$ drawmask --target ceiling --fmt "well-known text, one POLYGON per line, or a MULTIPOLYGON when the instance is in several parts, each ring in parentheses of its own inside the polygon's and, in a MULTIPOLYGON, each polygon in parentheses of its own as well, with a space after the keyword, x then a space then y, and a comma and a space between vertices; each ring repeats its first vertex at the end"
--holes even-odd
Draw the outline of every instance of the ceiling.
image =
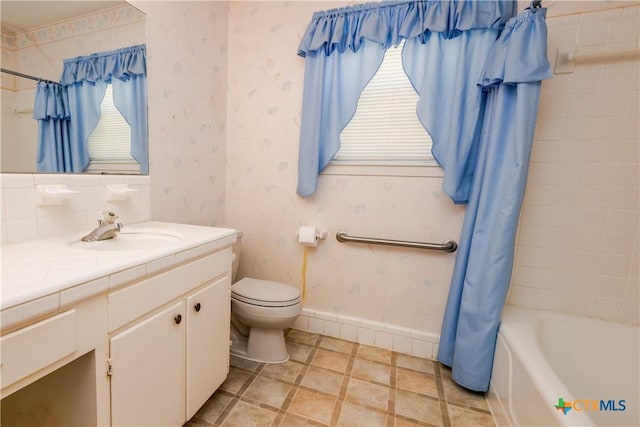
POLYGON ((0 3, 0 19, 2 32, 6 34, 15 34, 63 21, 82 15, 91 14, 120 5, 124 2, 120 1, 23 1, 2 0, 0 3))

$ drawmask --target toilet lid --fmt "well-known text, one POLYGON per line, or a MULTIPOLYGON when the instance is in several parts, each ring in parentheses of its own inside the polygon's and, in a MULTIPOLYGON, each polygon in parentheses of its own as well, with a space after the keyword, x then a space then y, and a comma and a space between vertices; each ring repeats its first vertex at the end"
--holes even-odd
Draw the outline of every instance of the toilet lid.
POLYGON ((265 280, 249 278, 244 278, 232 285, 231 290, 232 297, 249 304, 275 306, 288 306, 298 303, 300 299, 300 293, 299 289, 293 286, 277 282, 265 280))

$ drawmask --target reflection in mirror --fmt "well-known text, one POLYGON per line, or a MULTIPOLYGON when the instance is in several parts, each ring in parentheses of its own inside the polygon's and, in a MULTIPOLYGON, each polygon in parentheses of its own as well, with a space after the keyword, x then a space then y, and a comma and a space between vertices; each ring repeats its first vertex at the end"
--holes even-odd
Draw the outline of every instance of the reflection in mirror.
MULTIPOLYGON (((15 71, 35 79, 2 72, 0 76, 1 90, 1 106, 0 173, 36 173, 38 138, 38 122, 32 118, 36 88, 39 79, 57 82, 61 80, 64 60, 144 44, 146 36, 145 16, 141 11, 122 1, 19 1, 2 0, 0 4, 2 69, 15 71)), ((148 166, 118 161, 101 163, 92 161, 85 172, 94 173, 136 173, 140 170, 146 171, 148 166)))

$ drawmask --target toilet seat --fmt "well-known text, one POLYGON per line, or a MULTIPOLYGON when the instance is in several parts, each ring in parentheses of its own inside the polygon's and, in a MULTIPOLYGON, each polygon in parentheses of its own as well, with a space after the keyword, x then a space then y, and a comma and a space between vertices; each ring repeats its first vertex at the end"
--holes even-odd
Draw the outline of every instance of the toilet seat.
POLYGON ((300 293, 299 289, 293 286, 278 282, 251 278, 244 278, 231 286, 231 297, 236 300, 248 304, 265 307, 286 307, 298 304, 300 303, 300 293))

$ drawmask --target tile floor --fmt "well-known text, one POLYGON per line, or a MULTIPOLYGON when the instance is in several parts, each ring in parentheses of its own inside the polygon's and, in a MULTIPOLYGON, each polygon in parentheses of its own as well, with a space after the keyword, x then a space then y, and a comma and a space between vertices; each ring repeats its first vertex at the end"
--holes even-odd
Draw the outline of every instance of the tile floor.
POLYGON ((352 427, 471 426, 475 427, 494 426, 484 395, 468 391, 456 385, 451 379, 449 369, 434 361, 405 355, 382 349, 297 330, 289 330, 286 337, 291 360, 282 364, 263 364, 232 357, 230 372, 227 379, 193 418, 187 423, 187 427, 213 426, 228 427, 274 426, 343 426, 352 427))

